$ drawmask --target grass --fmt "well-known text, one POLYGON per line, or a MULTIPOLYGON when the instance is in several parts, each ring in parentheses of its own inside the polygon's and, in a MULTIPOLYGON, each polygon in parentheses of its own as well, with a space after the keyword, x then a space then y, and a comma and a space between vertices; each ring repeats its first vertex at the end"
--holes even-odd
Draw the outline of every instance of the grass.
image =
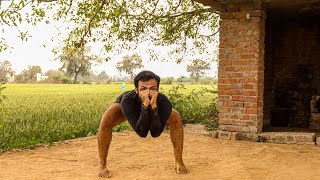
MULTIPOLYGON (((54 84, 6 84, 2 93, 8 97, 1 105, 0 116, 0 151, 4 151, 16 148, 28 147, 34 145, 42 143, 50 143, 68 139, 93 135, 97 133, 100 120, 105 110, 115 101, 116 97, 122 93, 121 89, 121 84, 76 84, 72 85, 54 84)), ((187 93, 194 89, 199 89, 202 87, 211 87, 208 85, 187 85, 185 90, 181 93, 187 93)), ((114 128, 114 132, 129 128, 128 122, 124 122, 114 128)), ((172 85, 162 85, 161 89, 164 93, 168 92, 172 85)), ((126 84, 126 90, 130 90, 134 88, 132 84, 126 84)))

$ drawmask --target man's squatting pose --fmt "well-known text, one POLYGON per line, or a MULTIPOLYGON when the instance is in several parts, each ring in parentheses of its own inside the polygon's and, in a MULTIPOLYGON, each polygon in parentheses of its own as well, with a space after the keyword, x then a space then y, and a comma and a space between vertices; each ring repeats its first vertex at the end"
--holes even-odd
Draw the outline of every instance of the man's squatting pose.
POLYGON ((167 122, 170 128, 170 137, 174 148, 175 166, 176 173, 181 174, 187 173, 187 170, 183 162, 182 156, 183 148, 183 141, 184 137, 182 120, 180 114, 173 108, 171 103, 166 96, 159 92, 160 77, 150 71, 141 71, 134 79, 135 90, 125 92, 119 96, 113 104, 107 109, 102 118, 100 123, 98 135, 98 143, 99 163, 98 176, 103 177, 110 177, 111 175, 107 168, 107 157, 110 144, 112 137, 112 128, 123 121, 128 120, 129 123, 135 131, 140 137, 146 137, 149 131, 154 138, 160 136, 167 122))

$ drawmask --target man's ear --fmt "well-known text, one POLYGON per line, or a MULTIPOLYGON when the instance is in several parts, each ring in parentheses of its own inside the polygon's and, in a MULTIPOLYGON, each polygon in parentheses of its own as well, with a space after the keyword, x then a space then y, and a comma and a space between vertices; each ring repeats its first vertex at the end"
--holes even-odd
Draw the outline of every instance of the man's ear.
POLYGON ((138 89, 136 87, 135 90, 136 94, 140 94, 138 92, 138 89))

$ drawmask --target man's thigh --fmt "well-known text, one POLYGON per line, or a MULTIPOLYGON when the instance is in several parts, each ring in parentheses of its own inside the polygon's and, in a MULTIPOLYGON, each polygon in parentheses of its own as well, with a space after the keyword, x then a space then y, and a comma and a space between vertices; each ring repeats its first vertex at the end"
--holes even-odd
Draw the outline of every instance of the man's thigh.
POLYGON ((172 108, 172 111, 167 122, 167 124, 172 125, 174 125, 178 123, 182 123, 182 120, 180 115, 179 112, 172 108))
POLYGON ((105 118, 112 127, 125 121, 126 119, 121 110, 120 103, 113 103, 106 111, 104 116, 106 116, 105 118))

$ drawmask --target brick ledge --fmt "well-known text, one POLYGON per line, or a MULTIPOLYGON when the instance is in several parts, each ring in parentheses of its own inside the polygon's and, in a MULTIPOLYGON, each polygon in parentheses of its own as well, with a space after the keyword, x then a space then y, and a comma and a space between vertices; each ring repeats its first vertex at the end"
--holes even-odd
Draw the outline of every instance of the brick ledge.
POLYGON ((238 132, 218 131, 214 131, 211 133, 212 137, 221 139, 232 140, 242 140, 260 142, 268 142, 286 144, 300 144, 319 145, 320 147, 320 137, 316 137, 316 133, 293 132, 272 132, 252 133, 238 132))

